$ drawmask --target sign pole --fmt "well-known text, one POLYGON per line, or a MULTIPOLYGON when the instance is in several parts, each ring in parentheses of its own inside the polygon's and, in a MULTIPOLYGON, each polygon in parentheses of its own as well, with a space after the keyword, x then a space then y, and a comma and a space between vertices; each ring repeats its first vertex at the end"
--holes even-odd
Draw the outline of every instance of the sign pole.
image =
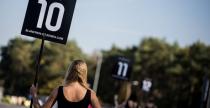
MULTIPOLYGON (((38 76, 39 78, 38 74, 40 69, 40 63, 42 55, 44 44, 44 38, 43 36, 40 48, 38 57, 36 63, 36 70, 34 82, 34 86, 36 86, 37 88, 38 84, 38 76)), ((33 100, 34 99, 31 99, 30 108, 32 108, 33 100)))
MULTIPOLYGON (((44 41, 46 40, 58 43, 65 44, 66 44, 70 27, 76 2, 78 0, 29 0, 28 5, 26 12, 24 21, 21 32, 22 35, 38 38, 43 40, 40 47, 39 54, 37 57, 36 66, 36 70, 34 82, 34 85, 37 86, 38 81, 39 77, 38 75, 40 66, 40 62, 43 50, 44 45, 44 41)), ((31 100, 30 108, 32 108, 33 101, 31 100)))

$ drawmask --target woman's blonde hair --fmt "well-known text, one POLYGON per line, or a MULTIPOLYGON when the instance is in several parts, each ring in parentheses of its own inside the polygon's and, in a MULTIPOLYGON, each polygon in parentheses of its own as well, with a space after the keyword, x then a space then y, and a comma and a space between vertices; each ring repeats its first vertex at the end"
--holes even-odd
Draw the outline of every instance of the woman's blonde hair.
POLYGON ((82 60, 74 60, 69 67, 66 73, 64 81, 64 84, 67 85, 73 82, 78 82, 84 87, 88 89, 87 80, 87 67, 86 63, 82 60))
POLYGON ((126 82, 123 82, 118 95, 118 100, 119 104, 121 104, 126 101, 127 101, 131 94, 131 84, 129 82, 125 81, 126 82))

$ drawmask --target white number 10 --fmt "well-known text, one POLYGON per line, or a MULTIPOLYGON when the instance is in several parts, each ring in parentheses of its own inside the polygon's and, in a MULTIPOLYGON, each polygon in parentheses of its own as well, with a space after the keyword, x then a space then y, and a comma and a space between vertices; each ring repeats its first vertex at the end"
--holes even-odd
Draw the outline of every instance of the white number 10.
MULTIPOLYGON (((59 3, 55 2, 51 4, 50 3, 49 9, 47 14, 47 18, 45 24, 46 28, 51 31, 57 31, 59 30, 61 26, 64 13, 65 9, 63 5, 59 3), (53 25, 55 26, 51 25, 51 22, 53 14, 55 8, 58 8, 59 10, 57 21, 55 25, 53 25)), ((44 18, 46 11, 47 5, 47 1, 45 0, 39 0, 38 3, 41 4, 41 8, 38 21, 37 26, 37 28, 42 28, 44 18)))

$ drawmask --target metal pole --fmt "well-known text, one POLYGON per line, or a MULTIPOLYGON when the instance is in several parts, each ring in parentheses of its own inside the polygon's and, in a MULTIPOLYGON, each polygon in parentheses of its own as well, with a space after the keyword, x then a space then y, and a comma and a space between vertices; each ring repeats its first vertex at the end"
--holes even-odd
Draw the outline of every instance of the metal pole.
POLYGON ((93 90, 97 93, 98 84, 100 75, 101 66, 103 59, 103 54, 100 52, 98 52, 97 55, 97 66, 95 76, 93 87, 93 90))
POLYGON ((208 94, 207 107, 205 108, 210 108, 210 87, 208 91, 209 93, 208 94))
POLYGON ((209 94, 209 86, 210 82, 206 74, 203 79, 202 93, 201 98, 201 104, 200 108, 206 108, 208 99, 208 94, 209 96, 208 92, 209 94))
MULTIPOLYGON (((44 38, 43 36, 40 48, 38 57, 36 63, 36 71, 35 75, 34 84, 36 87, 38 84, 38 78, 39 76, 38 75, 40 67, 40 63, 42 55, 44 44, 44 38)), ((33 100, 32 98, 31 101, 30 108, 32 108, 33 100)))

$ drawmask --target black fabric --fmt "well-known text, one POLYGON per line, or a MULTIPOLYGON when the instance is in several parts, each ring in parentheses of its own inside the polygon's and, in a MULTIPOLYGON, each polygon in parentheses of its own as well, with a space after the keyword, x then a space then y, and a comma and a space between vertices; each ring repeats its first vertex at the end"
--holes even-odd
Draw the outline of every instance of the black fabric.
POLYGON ((88 89, 84 97, 81 101, 77 102, 72 102, 66 99, 63 92, 63 86, 60 86, 58 92, 57 98, 58 108, 88 108, 89 103, 90 105, 91 91, 89 90, 88 89))

